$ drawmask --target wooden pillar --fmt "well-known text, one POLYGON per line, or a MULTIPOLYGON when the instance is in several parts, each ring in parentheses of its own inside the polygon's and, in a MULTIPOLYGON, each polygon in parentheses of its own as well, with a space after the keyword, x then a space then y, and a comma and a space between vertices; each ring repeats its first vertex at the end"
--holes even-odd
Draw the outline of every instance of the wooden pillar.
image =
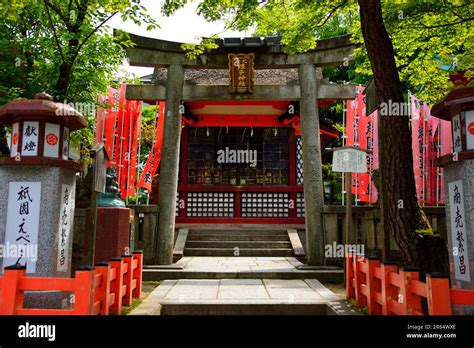
POLYGON ((176 214, 175 209, 178 179, 181 127, 182 117, 180 113, 180 109, 184 79, 184 68, 180 65, 170 65, 168 69, 166 88, 166 103, 164 117, 164 124, 162 148, 162 156, 160 164, 160 174, 158 203, 159 209, 159 221, 156 252, 156 263, 160 265, 167 265, 172 263, 173 259, 173 251, 175 220, 176 214))
POLYGON ((301 130, 303 161, 304 192, 305 204, 306 240, 306 248, 307 264, 311 266, 323 265, 324 260, 323 256, 324 246, 322 214, 324 201, 320 139, 319 114, 317 104, 317 84, 316 73, 314 65, 310 63, 305 63, 300 65, 298 69, 301 94, 300 100, 301 122, 301 130))

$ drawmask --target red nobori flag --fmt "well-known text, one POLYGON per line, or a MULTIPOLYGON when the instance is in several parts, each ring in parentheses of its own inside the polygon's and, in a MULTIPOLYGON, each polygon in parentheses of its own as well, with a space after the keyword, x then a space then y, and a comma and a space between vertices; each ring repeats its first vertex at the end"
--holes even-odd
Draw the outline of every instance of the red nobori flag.
POLYGON ((410 98, 411 120, 412 130, 412 142, 413 162, 413 166, 416 190, 419 204, 425 200, 424 193, 424 181, 423 177, 424 173, 425 165, 424 146, 425 142, 425 129, 423 121, 424 115, 421 111, 421 102, 415 96, 411 95, 410 98))
MULTIPOLYGON (((453 149, 452 148, 452 141, 451 122, 439 119, 440 123, 439 128, 439 139, 438 156, 443 156, 452 153, 453 149)), ((440 185, 439 186, 439 204, 445 204, 444 189, 444 182, 443 169, 441 166, 438 173, 439 181, 440 185)))
POLYGON ((377 201, 377 192, 375 186, 372 182, 370 172, 378 167, 378 157, 377 118, 377 114, 366 115, 366 109, 365 96, 362 94, 365 87, 360 85, 356 87, 356 99, 347 101, 346 104, 346 146, 352 146, 373 151, 373 153, 367 155, 367 169, 368 173, 354 173, 352 176, 352 192, 357 195, 358 200, 364 202, 371 202, 373 203, 377 201))
POLYGON ((116 139, 117 126, 119 113, 119 108, 120 98, 121 94, 124 94, 124 86, 123 83, 119 89, 114 88, 110 87, 107 100, 107 109, 105 114, 105 118, 104 137, 103 142, 111 160, 108 163, 107 167, 115 167, 115 163, 114 158, 116 155, 114 151, 115 150, 114 146, 116 139))
POLYGON ((139 137, 140 125, 141 103, 135 99, 131 101, 127 101, 125 117, 127 118, 126 127, 128 131, 128 141, 126 145, 126 149, 123 150, 123 163, 121 179, 121 193, 122 198, 125 198, 135 194, 135 187, 137 160, 137 154, 139 137))
POLYGON ((160 102, 158 110, 158 116, 156 122, 156 133, 154 141, 144 169, 140 179, 137 184, 137 187, 146 188, 149 194, 151 192, 152 184, 153 177, 158 167, 159 163, 161 159, 161 154, 163 133, 164 121, 164 114, 165 104, 164 102, 160 102))
POLYGON ((103 143, 109 156, 112 161, 107 161, 107 167, 114 166, 113 156, 114 158, 114 146, 117 117, 118 115, 118 107, 120 96, 120 90, 110 87, 107 96, 99 96, 98 101, 101 106, 105 106, 107 108, 99 107, 97 113, 96 134, 95 139, 96 143, 103 143))
POLYGON ((117 177, 117 181, 120 183, 122 163, 123 148, 126 141, 125 135, 129 134, 125 130, 125 123, 126 119, 125 114, 126 105, 125 98, 125 84, 122 83, 120 88, 114 96, 114 100, 118 97, 117 102, 110 108, 112 112, 116 114, 115 123, 115 132, 112 145, 113 150, 112 165, 116 169, 117 177))
POLYGON ((437 168, 434 163, 434 160, 437 156, 437 145, 438 141, 437 136, 439 121, 437 118, 431 116, 430 107, 424 103, 421 107, 421 114, 422 112, 425 126, 425 177, 425 204, 430 205, 436 205, 437 199, 437 192, 439 184, 439 178, 437 178, 437 168))

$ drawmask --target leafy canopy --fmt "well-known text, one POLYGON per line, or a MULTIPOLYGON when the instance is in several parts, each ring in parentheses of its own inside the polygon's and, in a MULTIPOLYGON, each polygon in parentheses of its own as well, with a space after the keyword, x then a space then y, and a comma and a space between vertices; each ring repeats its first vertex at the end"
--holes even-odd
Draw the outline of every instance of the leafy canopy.
MULTIPOLYGON (((473 64, 474 24, 474 1, 468 0, 448 1, 444 0, 404 1, 387 1, 382 2, 385 25, 393 42, 396 60, 403 86, 413 92, 424 101, 432 103, 444 96, 451 85, 447 72, 443 71, 439 66, 446 65, 452 71, 471 68, 473 64)), ((316 1, 296 0, 205 0, 198 5, 198 13, 209 21, 224 20, 228 29, 235 30, 245 30, 252 27, 255 36, 281 36, 287 53, 297 53, 306 51, 315 47, 317 39, 352 33, 354 43, 364 43, 361 35, 357 0, 320 0, 316 1)), ((360 45, 356 52, 356 73, 348 76, 352 81, 357 73, 356 83, 367 79, 371 72, 364 45, 360 45)), ((163 7, 163 12, 169 15, 186 4, 187 0, 168 0, 163 7)), ((207 43, 203 42, 204 50, 207 43)))

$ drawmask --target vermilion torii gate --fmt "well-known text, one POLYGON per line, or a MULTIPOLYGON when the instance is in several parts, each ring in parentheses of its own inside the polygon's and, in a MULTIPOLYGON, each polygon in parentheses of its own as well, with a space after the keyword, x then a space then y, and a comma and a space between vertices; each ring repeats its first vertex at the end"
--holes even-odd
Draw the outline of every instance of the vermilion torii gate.
POLYGON ((136 46, 127 49, 127 55, 132 66, 167 68, 167 78, 166 85, 127 85, 126 99, 166 101, 159 189, 159 223, 157 253, 157 263, 163 265, 172 264, 172 258, 176 212, 174 205, 177 193, 182 115, 184 108, 181 103, 195 101, 227 101, 234 100, 257 101, 299 101, 300 110, 304 184, 307 264, 313 266, 324 265, 324 245, 322 223, 322 213, 324 200, 322 174, 318 99, 354 99, 356 87, 349 85, 323 84, 321 79, 317 78, 316 67, 333 66, 347 64, 353 60, 354 45, 349 42, 350 36, 344 36, 318 41, 316 48, 305 53, 291 55, 285 54, 277 38, 261 38, 228 39, 218 40, 219 48, 206 52, 195 59, 187 59, 181 43, 143 37, 130 34, 130 38, 136 46), (282 69, 297 68, 299 83, 282 85, 254 85, 250 93, 234 93, 229 91, 229 85, 197 85, 185 82, 185 69, 229 69, 229 54, 243 54, 253 54, 254 69, 282 69))

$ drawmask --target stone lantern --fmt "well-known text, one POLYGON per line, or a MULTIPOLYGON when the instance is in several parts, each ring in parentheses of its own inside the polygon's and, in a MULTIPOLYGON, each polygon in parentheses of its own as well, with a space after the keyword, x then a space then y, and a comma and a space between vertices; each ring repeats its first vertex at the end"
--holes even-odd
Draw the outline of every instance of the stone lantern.
MULTIPOLYGON (((71 107, 65 104, 53 102, 51 97, 45 93, 39 93, 31 100, 16 100, 0 107, 0 124, 11 127, 10 150, 10 157, 0 158, 0 244, 3 248, 3 256, 0 260, 0 273, 5 267, 17 264, 26 266, 28 275, 43 277, 71 277, 72 241, 72 228, 74 213, 74 204, 76 173, 82 171, 82 165, 69 159, 69 144, 70 132, 86 127, 87 123, 82 115, 71 107)), ((35 294, 25 295, 25 304, 49 302, 50 308, 58 306, 50 300, 58 300, 58 296, 35 294)))
MULTIPOLYGON (((436 164, 444 168, 444 174, 448 239, 452 285, 456 288, 469 289, 474 289, 474 87, 467 87, 454 90, 448 94, 445 98, 433 107, 431 113, 436 117, 451 121, 453 144, 453 153, 436 159, 436 164)), ((465 310, 470 314, 474 314, 474 307, 470 306, 465 310)))

